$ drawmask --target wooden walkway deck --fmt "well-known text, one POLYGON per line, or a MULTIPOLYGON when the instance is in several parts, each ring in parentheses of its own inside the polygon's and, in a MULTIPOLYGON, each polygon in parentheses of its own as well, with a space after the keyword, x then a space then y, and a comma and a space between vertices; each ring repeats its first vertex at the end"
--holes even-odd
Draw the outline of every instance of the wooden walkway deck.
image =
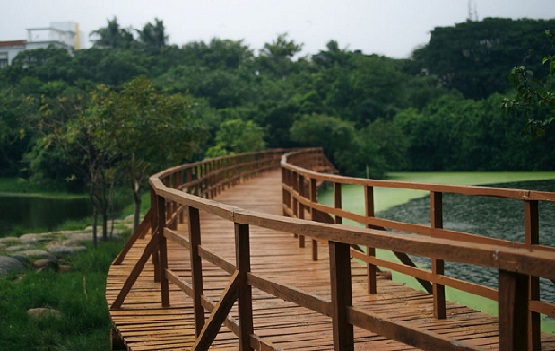
MULTIPOLYGON (((485 350, 498 350, 498 319, 453 303, 447 304, 447 320, 438 320, 433 317, 433 301, 431 295, 411 289, 382 277, 378 278, 378 295, 367 294, 366 268, 353 262, 353 305, 379 317, 392 318, 485 350)), ((170 283, 170 308, 161 308, 160 284, 153 281, 153 267, 148 263, 120 309, 109 311, 114 325, 128 350, 187 350, 193 345, 195 338, 194 316, 192 300, 174 285, 170 283)), ((255 227, 251 228, 251 271, 285 285, 293 286, 328 299, 330 282, 327 245, 319 245, 319 260, 313 262, 311 248, 299 248, 298 241, 290 234, 255 227)), ((333 350, 333 336, 331 319, 320 314, 283 301, 253 288, 254 329, 257 335, 272 343, 274 347, 286 350, 333 350)), ((280 215, 282 211, 281 172, 275 171, 227 190, 214 200, 251 210, 280 215)), ((202 245, 231 262, 235 263, 234 225, 213 215, 201 214, 202 245)), ((107 280, 107 302, 110 306, 150 239, 150 235, 137 241, 122 264, 111 266, 107 280)), ((415 350, 411 346, 385 338, 355 327, 355 350, 415 350)), ((204 294, 217 302, 230 277, 228 273, 206 262, 203 266, 204 282, 204 294)), ((168 241, 169 268, 179 273, 184 280, 190 281, 189 253, 182 247, 168 241)), ((224 324, 211 349, 216 350, 239 350, 238 338, 224 324)), ((542 350, 555 350, 555 336, 544 334, 542 340, 542 350)), ((188 226, 180 224, 178 230, 185 233, 188 226)), ((236 305, 230 315, 237 319, 236 305)))

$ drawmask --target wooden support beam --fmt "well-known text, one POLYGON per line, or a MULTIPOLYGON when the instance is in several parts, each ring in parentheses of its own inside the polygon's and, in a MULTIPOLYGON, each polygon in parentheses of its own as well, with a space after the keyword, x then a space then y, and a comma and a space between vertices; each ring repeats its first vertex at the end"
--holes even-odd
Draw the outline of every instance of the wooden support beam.
POLYGON ((167 240, 163 233, 166 221, 165 214, 166 214, 165 207, 165 199, 162 197, 157 197, 158 224, 159 223, 156 235, 159 239, 159 256, 160 262, 159 266, 160 272, 158 273, 160 277, 161 293, 161 302, 163 307, 169 307, 169 282, 166 276, 165 271, 168 267, 167 240))
POLYGON ((527 350, 528 346, 528 320, 529 280, 527 275, 517 273, 503 270, 499 270, 499 350, 508 351, 516 351, 527 350))
MULTIPOLYGON (((441 192, 436 192, 432 191, 430 194, 430 217, 432 229, 438 228, 439 229, 443 228, 443 217, 442 194, 441 192)), ((434 299, 434 317, 438 319, 446 319, 446 305, 445 286, 437 283, 433 283, 432 288, 434 299)), ((431 258, 432 268, 432 273, 435 275, 444 275, 444 261, 433 257, 431 258)), ((432 238, 435 236, 432 230, 432 238)))
POLYGON ((239 351, 254 351, 250 344, 250 335, 254 333, 252 301, 252 289, 248 282, 248 274, 251 270, 250 261, 250 251, 249 226, 245 224, 241 224, 235 223, 236 265, 239 273, 238 277, 239 295, 238 299, 240 332, 239 337, 239 351))
MULTIPOLYGON (((369 294, 377 294, 377 266, 371 264, 367 264, 368 291, 369 294)), ((366 217, 375 217, 374 208, 374 196, 373 187, 369 186, 365 186, 365 212, 366 217)), ((367 255, 374 257, 376 256, 376 251, 374 247, 367 246, 366 251, 367 255)), ((372 228, 372 225, 367 225, 367 228, 372 228)))
POLYGON ((194 312, 195 316, 195 335, 199 336, 204 326, 204 309, 202 305, 203 285, 203 281, 202 260, 199 254, 199 247, 201 244, 201 232, 199 210, 196 208, 189 206, 188 209, 188 220, 189 242, 191 247, 190 254, 192 280, 194 312))
POLYGON ((329 241, 331 291, 333 315, 333 325, 334 351, 354 351, 354 333, 353 326, 349 321, 349 315, 348 308, 352 306, 352 277, 350 255, 350 245, 342 243, 329 241))
POLYGON ((229 283, 222 293, 220 299, 216 305, 209 318, 201 331, 200 335, 196 338, 195 343, 192 349, 194 351, 207 351, 212 344, 235 302, 237 300, 239 285, 239 271, 236 271, 232 276, 229 283))
MULTIPOLYGON (((539 209, 537 200, 525 200, 524 203, 525 237, 525 245, 532 245, 539 244, 539 209)), ((540 313, 532 311, 528 311, 529 325, 528 324, 529 331, 529 340, 528 350, 533 351, 541 351, 541 317, 540 313)), ((539 277, 529 276, 529 297, 531 301, 540 301, 540 282, 539 277)))

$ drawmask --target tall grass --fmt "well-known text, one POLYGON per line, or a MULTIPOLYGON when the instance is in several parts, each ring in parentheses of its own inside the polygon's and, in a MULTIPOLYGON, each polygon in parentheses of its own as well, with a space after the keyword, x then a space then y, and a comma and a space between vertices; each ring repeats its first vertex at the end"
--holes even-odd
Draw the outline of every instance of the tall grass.
POLYGON ((111 327, 105 298, 106 276, 111 263, 123 246, 123 240, 108 242, 101 242, 96 250, 91 247, 86 251, 78 254, 70 260, 74 270, 67 273, 57 273, 53 270, 48 269, 40 272, 30 271, 20 276, 13 275, 0 278, 0 350, 108 350, 110 346, 109 331, 111 327), (26 312, 31 308, 52 308, 62 313, 61 318, 50 317, 42 320, 31 320, 26 312))

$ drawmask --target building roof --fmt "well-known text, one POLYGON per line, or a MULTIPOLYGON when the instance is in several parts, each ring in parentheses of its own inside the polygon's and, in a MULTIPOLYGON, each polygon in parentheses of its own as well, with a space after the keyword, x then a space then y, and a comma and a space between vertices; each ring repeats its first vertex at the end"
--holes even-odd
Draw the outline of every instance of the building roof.
POLYGON ((8 41, 0 41, 0 47, 23 47, 23 49, 26 45, 27 40, 10 40, 8 41))

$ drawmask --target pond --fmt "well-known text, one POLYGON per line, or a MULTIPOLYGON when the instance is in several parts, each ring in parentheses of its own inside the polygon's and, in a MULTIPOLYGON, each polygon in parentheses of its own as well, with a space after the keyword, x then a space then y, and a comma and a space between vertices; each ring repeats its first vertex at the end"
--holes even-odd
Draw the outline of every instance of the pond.
POLYGON ((91 215, 91 206, 89 198, 56 198, 28 196, 0 195, 0 238, 15 233, 34 231, 52 231, 57 226, 68 220, 78 220, 91 215))
MULTIPOLYGON (((486 235, 490 237, 522 242, 524 238, 523 213, 522 201, 445 194, 443 198, 443 211, 444 227, 448 229, 486 235)), ((392 178, 399 180, 430 183, 444 183, 462 185, 483 185, 555 192, 555 172, 489 172, 451 173, 433 172, 435 173, 395 173, 392 178)), ((400 189, 375 188, 376 217, 411 223, 419 223, 429 225, 429 192, 400 189)), ((469 265, 446 262, 446 275, 458 277, 468 281, 496 288, 498 279, 498 271, 491 269, 469 265)), ((555 203, 541 203, 539 208, 540 222, 540 242, 545 245, 555 246, 555 203)), ((447 288, 447 299, 493 314, 497 314, 497 305, 488 300, 447 288)), ((364 214, 364 195, 363 188, 359 186, 344 186, 342 190, 344 207, 356 213, 364 214)), ((541 296, 544 301, 555 302, 555 285, 549 281, 541 279, 541 296)), ((333 207, 333 189, 327 188, 319 191, 319 201, 333 207)), ((414 280, 394 272, 393 279, 416 288, 420 287, 414 280)), ((430 259, 412 256, 413 261, 422 268, 430 269, 431 264, 430 259)), ((377 256, 389 260, 396 260, 390 252, 379 250, 377 256)), ((555 332, 555 323, 544 321, 544 331, 555 332)))

